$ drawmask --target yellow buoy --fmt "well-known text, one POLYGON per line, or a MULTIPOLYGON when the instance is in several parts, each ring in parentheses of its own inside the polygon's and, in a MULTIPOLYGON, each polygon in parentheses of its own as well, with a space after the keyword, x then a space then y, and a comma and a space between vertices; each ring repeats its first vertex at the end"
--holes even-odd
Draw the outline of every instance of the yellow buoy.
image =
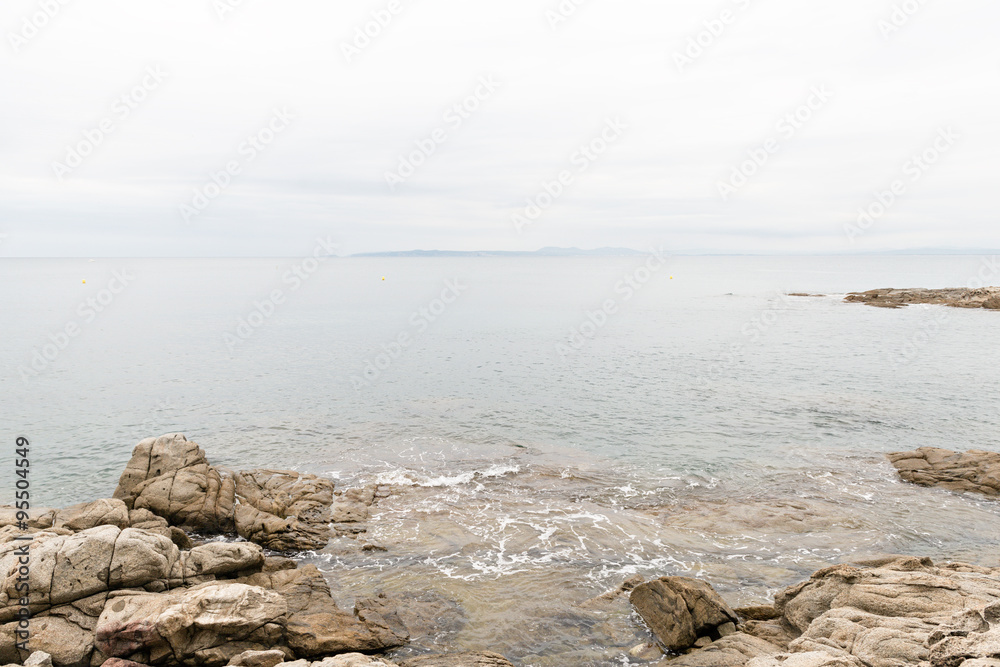
POLYGON ((673 278, 673 276, 670 276, 671 281, 673 278))
POLYGON ((383 282, 384 280, 385 282, 385 278, 384 276, 381 278, 383 282))
POLYGON ((86 281, 84 278, 82 281, 83 285, 84 283, 85 285, 86 281))

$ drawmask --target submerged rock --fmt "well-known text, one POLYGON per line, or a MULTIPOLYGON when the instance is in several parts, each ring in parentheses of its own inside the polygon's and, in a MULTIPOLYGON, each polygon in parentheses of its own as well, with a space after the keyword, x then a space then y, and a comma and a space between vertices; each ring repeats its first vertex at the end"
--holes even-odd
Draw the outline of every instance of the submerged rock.
POLYGON ((288 603, 287 644, 299 657, 312 657, 345 652, 378 651, 406 644, 408 635, 399 632, 399 625, 388 621, 375 611, 358 609, 355 615, 340 609, 331 597, 329 586, 315 565, 307 565, 299 568, 257 573, 241 580, 248 584, 263 587, 281 594, 288 603))
POLYGON ((438 654, 421 656, 401 661, 398 667, 513 667, 512 663, 503 656, 492 652, 464 652, 462 653, 438 654))
POLYGON ((387 623, 397 635, 413 640, 425 637, 438 637, 444 633, 456 633, 466 625, 465 614, 456 602, 434 592, 405 592, 388 594, 381 592, 372 597, 358 599, 355 604, 356 613, 363 618, 373 612, 387 623))
POLYGON ((978 450, 970 450, 965 453, 931 447, 923 447, 913 451, 889 453, 887 457, 903 479, 924 486, 935 486, 954 491, 967 491, 994 497, 1000 496, 1000 453, 978 450))

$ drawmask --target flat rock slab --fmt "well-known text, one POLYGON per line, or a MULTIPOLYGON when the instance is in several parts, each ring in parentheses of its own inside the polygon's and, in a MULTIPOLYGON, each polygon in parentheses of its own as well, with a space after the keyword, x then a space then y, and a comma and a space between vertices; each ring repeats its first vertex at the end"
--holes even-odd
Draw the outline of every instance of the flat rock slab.
POLYGON ((904 480, 924 486, 939 487, 954 491, 964 491, 977 493, 992 497, 1000 497, 1000 453, 977 450, 970 450, 964 453, 938 448, 924 447, 913 451, 889 453, 887 457, 904 480))
POLYGON ((860 303, 882 308, 898 308, 913 304, 925 304, 944 305, 963 308, 983 308, 996 310, 1000 309, 1000 287, 985 287, 976 289, 966 288, 928 289, 918 288, 904 289, 886 288, 850 293, 844 298, 845 302, 860 303))

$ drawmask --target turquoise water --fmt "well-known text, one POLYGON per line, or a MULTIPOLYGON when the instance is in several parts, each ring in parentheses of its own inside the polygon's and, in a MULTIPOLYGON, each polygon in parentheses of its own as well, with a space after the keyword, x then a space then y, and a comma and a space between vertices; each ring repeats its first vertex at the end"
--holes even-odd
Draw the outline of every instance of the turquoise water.
MULTIPOLYGON (((37 505, 64 505, 110 494, 135 442, 146 436, 181 431, 204 447, 213 463, 241 468, 283 467, 330 475, 341 487, 377 481, 394 485, 394 495, 377 506, 371 537, 390 546, 389 553, 361 553, 345 542, 312 557, 328 571, 344 601, 373 588, 437 587, 469 608, 471 621, 455 642, 501 647, 524 665, 561 664, 572 647, 579 665, 617 662, 626 643, 643 639, 626 616, 609 620, 618 637, 581 633, 589 621, 540 622, 536 635, 524 635, 523 614, 550 620, 557 610, 602 592, 631 573, 704 575, 735 603, 759 600, 828 562, 875 553, 912 553, 998 565, 1000 518, 998 503, 899 483, 881 453, 927 445, 998 450, 1000 313, 930 307, 887 310, 840 302, 844 292, 879 287, 960 287, 982 278, 1000 285, 995 260, 987 257, 678 257, 659 263, 640 256, 610 258, 350 258, 311 263, 292 259, 144 260, 0 260, 3 430, 10 444, 20 434, 33 441, 33 488, 37 505), (820 293, 823 297, 788 297, 787 292, 820 293), (494 604, 502 596, 521 611, 494 604)), ((0 499, 10 502, 12 482, 0 499)))

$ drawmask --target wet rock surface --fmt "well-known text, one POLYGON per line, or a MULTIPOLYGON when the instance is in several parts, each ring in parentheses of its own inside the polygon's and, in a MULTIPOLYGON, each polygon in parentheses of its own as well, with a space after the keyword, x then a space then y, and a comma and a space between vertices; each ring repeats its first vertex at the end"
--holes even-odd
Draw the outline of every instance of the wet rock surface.
POLYGON ((926 289, 920 288, 903 289, 887 288, 850 293, 844 298, 847 303, 862 303, 873 306, 887 308, 899 308, 914 304, 923 304, 944 305, 962 308, 975 308, 1000 309, 1000 287, 985 287, 976 289, 968 288, 926 289))
POLYGON ((903 479, 924 486, 941 487, 952 491, 971 492, 993 497, 1000 497, 1000 453, 977 450, 962 452, 930 447, 923 447, 913 451, 889 453, 887 457, 903 479))

